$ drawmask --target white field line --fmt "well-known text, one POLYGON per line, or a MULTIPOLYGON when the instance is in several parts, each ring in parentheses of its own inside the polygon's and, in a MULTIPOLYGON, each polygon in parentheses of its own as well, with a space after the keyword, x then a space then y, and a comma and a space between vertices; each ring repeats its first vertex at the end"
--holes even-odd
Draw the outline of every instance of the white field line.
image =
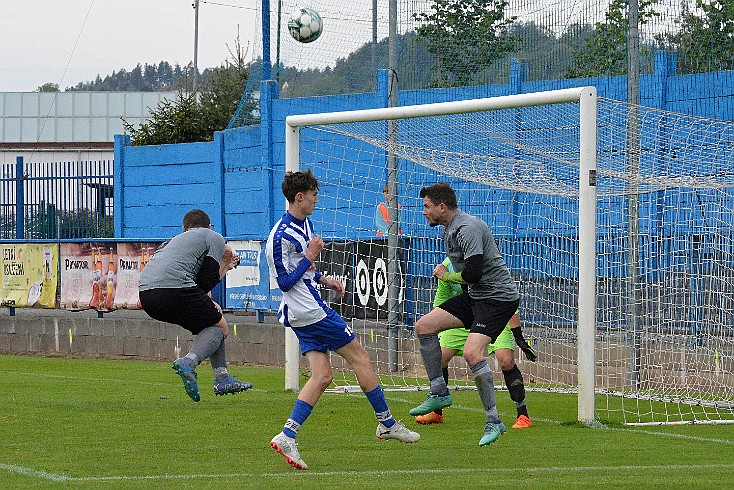
MULTIPOLYGON (((156 382, 124 379, 102 378, 89 378, 76 376, 62 375, 57 375, 45 373, 38 373, 10 371, 5 371, 14 375, 25 376, 33 376, 47 378, 65 379, 86 382, 94 382, 136 384, 150 386, 166 386, 181 385, 180 380, 176 377, 171 377, 171 382, 156 382)), ((252 388, 247 391, 260 391, 265 392, 266 390, 252 388)))
MULTIPOLYGON (((734 445, 734 441, 730 440, 722 439, 707 438, 698 436, 661 432, 656 431, 631 428, 618 428, 603 426, 601 427, 594 427, 595 429, 636 433, 655 436, 675 438, 728 445, 734 445)), ((476 407, 467 407, 453 404, 450 409, 460 410, 478 413, 484 413, 484 410, 476 407)), ((531 420, 540 422, 560 425, 562 422, 556 420, 539 418, 531 416, 531 420)), ((414 401, 386 396, 388 400, 405 403, 414 403, 414 401)), ((500 413, 501 416, 509 418, 515 417, 515 413, 500 413)), ((356 395, 348 394, 351 397, 356 395)))
MULTIPOLYGON (((238 478, 292 478, 297 476, 299 478, 333 476, 390 476, 412 474, 453 474, 486 473, 486 468, 421 469, 407 470, 342 471, 324 472, 307 471, 301 472, 290 471, 282 473, 231 473, 225 474, 153 475, 93 477, 70 477, 12 465, 7 465, 0 463, 0 470, 5 470, 11 472, 52 481, 78 482, 169 480, 219 479, 238 478)), ((492 468, 492 473, 543 472, 618 472, 689 470, 734 469, 734 463, 730 464, 692 465, 648 465, 595 466, 545 467, 517 468, 492 468)))

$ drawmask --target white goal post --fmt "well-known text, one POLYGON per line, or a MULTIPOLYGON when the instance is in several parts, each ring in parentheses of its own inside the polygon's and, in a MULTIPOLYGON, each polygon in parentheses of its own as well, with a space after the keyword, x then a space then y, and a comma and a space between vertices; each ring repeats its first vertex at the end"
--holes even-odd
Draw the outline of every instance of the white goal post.
MULTIPOLYGON (((528 107, 567 103, 577 103, 579 120, 578 203, 578 243, 577 354, 578 420, 588 422, 595 419, 595 344, 597 289, 596 262, 597 150, 597 98, 595 87, 583 87, 544 92, 431 104, 316 114, 293 115, 286 118, 285 148, 286 171, 297 171, 302 166, 300 128, 307 126, 336 125, 351 123, 400 120, 507 110, 528 107)), ((286 329, 286 366, 285 389, 299 391, 299 369, 300 353, 295 335, 290 329, 286 329)))

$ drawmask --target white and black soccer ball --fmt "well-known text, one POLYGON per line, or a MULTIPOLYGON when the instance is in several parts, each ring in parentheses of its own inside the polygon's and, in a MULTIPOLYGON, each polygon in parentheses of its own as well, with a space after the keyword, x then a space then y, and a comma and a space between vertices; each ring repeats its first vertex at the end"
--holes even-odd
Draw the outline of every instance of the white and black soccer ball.
POLYGON ((305 7, 298 7, 291 16, 288 22, 288 29, 291 35, 296 41, 304 43, 310 43, 316 40, 321 35, 323 28, 323 22, 319 13, 312 9, 305 7))

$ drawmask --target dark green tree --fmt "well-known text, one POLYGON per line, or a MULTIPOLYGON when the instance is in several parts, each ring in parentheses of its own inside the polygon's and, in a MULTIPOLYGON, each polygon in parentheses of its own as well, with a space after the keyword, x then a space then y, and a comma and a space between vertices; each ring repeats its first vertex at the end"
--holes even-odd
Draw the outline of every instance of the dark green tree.
POLYGON ((38 87, 36 91, 39 92, 58 92, 60 91, 59 86, 58 84, 52 82, 48 82, 38 87))
POLYGON ((143 145, 155 145, 173 143, 180 143, 212 140, 213 132, 209 130, 202 116, 196 93, 185 94, 180 90, 175 101, 164 99, 155 108, 151 109, 151 114, 149 119, 141 123, 137 129, 123 118, 123 125, 131 137, 131 143, 136 146, 143 145))
POLYGON ((734 66, 734 0, 712 0, 708 2, 701 0, 697 0, 695 11, 686 3, 682 3, 682 12, 680 18, 675 21, 680 27, 677 32, 659 35, 655 37, 664 49, 678 53, 677 71, 685 74, 724 70, 731 70, 734 66))
MULTIPOLYGON (((200 102, 202 113, 207 125, 215 131, 225 129, 228 125, 234 114, 246 89, 250 68, 246 60, 247 48, 242 46, 238 35, 233 47, 227 45, 231 60, 205 73, 204 81, 206 89, 201 92, 200 102)), ((252 94, 248 94, 239 116, 238 125, 247 125, 256 122, 253 114, 257 108, 257 102, 252 98, 252 94)))
MULTIPOLYGON (((212 70, 206 70, 202 77, 201 92, 184 93, 181 88, 175 101, 163 100, 151 112, 150 118, 136 128, 123 119, 123 124, 131 139, 133 145, 152 145, 206 141, 212 141, 214 132, 226 129, 239 103, 246 86, 249 68, 245 61, 247 52, 241 45, 238 37, 236 41, 234 51, 230 48, 231 60, 212 70)), ((243 110, 252 117, 256 104, 254 100, 243 110)))
MULTIPOLYGON (((596 23, 594 28, 584 40, 580 48, 572 53, 572 63, 564 74, 565 78, 574 78, 625 75, 627 71, 627 36, 629 25, 627 14, 628 0, 613 0, 609 6, 604 21, 596 23)), ((644 25, 653 17, 660 15, 652 9, 658 0, 640 0, 638 8, 638 25, 644 25)), ((652 48, 640 45, 640 50, 650 52, 652 48)))
POLYGON ((497 61, 515 49, 517 39, 508 32, 510 25, 515 21, 516 17, 505 18, 505 10, 508 5, 508 0, 433 0, 430 12, 414 13, 414 19, 422 24, 417 29, 419 41, 425 43, 428 50, 435 58, 437 71, 433 86, 462 85, 470 84, 476 73, 484 71, 497 61))

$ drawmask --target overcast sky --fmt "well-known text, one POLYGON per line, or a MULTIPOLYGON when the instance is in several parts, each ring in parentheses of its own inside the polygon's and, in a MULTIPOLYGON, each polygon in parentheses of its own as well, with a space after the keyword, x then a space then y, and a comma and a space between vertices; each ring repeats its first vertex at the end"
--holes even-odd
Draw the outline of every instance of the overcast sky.
MULTIPOLYGON (((31 92, 47 82, 57 83, 63 89, 81 82, 94 80, 99 73, 102 77, 124 68, 129 71, 139 63, 156 64, 163 60, 184 65, 193 60, 194 46, 194 0, 0 0, 0 92, 31 92)), ((251 55, 256 21, 256 9, 261 0, 200 0, 198 58, 198 70, 219 65, 230 57, 226 44, 233 46, 239 24, 240 36, 243 46, 249 42, 251 55)))

